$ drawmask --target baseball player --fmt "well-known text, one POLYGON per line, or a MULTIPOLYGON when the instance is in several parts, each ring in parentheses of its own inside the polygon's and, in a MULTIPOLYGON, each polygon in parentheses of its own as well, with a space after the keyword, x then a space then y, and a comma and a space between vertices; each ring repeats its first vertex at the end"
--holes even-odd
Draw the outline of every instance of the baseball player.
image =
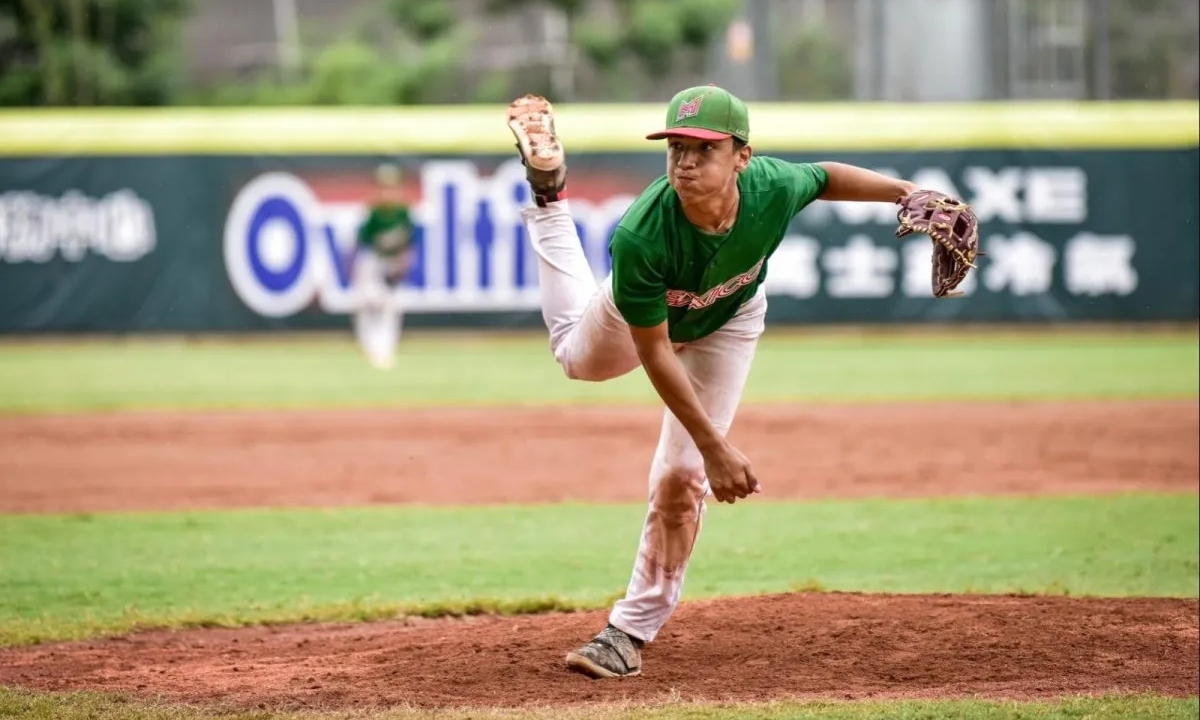
POLYGON ((378 191, 370 205, 368 214, 359 229, 351 263, 355 302, 354 317, 354 332, 358 346, 370 363, 381 370, 393 367, 395 350, 400 337, 403 315, 393 290, 411 265, 412 256, 411 243, 413 223, 400 191, 401 172, 396 165, 384 164, 377 169, 376 176, 378 191))
POLYGON ((507 120, 523 162, 535 202, 521 211, 529 239, 538 258, 541 304, 553 355, 571 380, 606 381, 642 367, 665 406, 658 444, 649 469, 649 504, 626 594, 611 609, 606 626, 592 639, 566 655, 568 668, 600 679, 640 674, 644 644, 653 641, 676 607, 710 492, 718 502, 735 502, 761 490, 750 460, 726 439, 762 332, 767 303, 763 285, 769 262, 795 216, 816 199, 899 203, 900 235, 926 231, 951 261, 934 259, 934 295, 943 297, 962 280, 975 257, 976 221, 966 204, 864 168, 835 162, 795 163, 752 153, 748 110, 740 99, 712 84, 682 90, 668 104, 665 128, 645 137, 666 140, 666 173, 648 185, 626 212, 609 240, 613 271, 598 283, 585 257, 567 201, 567 167, 550 102, 529 94, 510 103, 507 120))

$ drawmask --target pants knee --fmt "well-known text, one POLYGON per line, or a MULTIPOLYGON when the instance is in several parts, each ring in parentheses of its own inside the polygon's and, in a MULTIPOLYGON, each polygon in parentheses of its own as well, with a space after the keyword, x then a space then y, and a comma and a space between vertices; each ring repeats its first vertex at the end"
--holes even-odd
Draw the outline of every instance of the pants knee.
POLYGON ((583 374, 582 369, 579 363, 575 362, 570 358, 560 357, 558 361, 566 377, 571 380, 582 380, 586 379, 583 374))
MULTIPOLYGON (((639 553, 638 571, 646 582, 656 585, 660 578, 674 578, 681 572, 690 557, 701 522, 705 487, 703 471, 693 468, 671 469, 660 477, 651 494, 648 514, 639 553)), ((664 600, 668 605, 674 603, 674 599, 668 598, 664 600)))
POLYGON ((596 381, 602 378, 595 377, 586 364, 567 360, 562 360, 560 363, 566 377, 571 380, 588 381, 596 381))
POLYGON ((665 519, 669 518, 682 524, 688 524, 698 519, 706 492, 704 468, 692 467, 673 467, 668 469, 655 485, 651 499, 651 504, 665 519))
POLYGON ((621 368, 600 362, 581 361, 577 359, 566 357, 557 359, 567 379, 590 382, 601 382, 613 379, 628 371, 621 368))

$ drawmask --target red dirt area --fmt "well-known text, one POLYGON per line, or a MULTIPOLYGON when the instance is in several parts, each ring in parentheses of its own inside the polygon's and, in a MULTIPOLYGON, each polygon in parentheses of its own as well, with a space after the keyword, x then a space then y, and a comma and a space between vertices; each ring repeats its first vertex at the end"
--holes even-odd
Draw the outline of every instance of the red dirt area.
MULTIPOLYGON (((266 506, 330 506, 384 503, 482 503, 645 500, 649 463, 657 440, 662 411, 653 407, 385 410, 300 412, 158 413, 0 418, 0 512, 84 512, 266 506)), ((1140 490, 1196 491, 1200 482, 1200 411, 1194 401, 888 405, 753 405, 741 409, 730 439, 749 456, 764 487, 760 500, 826 497, 898 497, 985 494, 1095 493, 1140 490)))
MULTIPOLYGON (((1032 698, 1127 691, 1194 697, 1200 677, 1199 605, 1195 599, 1094 599, 957 596, 887 596, 832 593, 685 602, 646 654, 644 676, 600 683, 566 671, 562 656, 603 626, 604 613, 451 620, 142 633, 113 639, 0 650, 0 684, 50 690, 93 689, 235 708, 364 708, 380 706, 523 706, 634 700, 763 700, 775 698, 966 697, 1032 698)), ((0 419, 0 512, 76 512, 264 506, 330 506, 381 503, 488 503, 580 501, 645 501, 647 472, 662 415, 659 409, 613 408, 124 414, 0 419)), ((765 491, 752 502, 789 498, 1118 492, 1135 490, 1196 491, 1200 476, 1200 414, 1194 401, 1106 403, 789 406, 748 406, 740 413, 730 438, 752 459, 765 491)))
POLYGON ((598 682, 566 670, 562 655, 602 626, 602 612, 528 617, 147 633, 122 639, 0 651, 0 683, 49 690, 86 689, 133 694, 230 709, 322 709, 397 706, 437 707, 522 706, 629 701, 658 702, 674 695, 685 700, 742 701, 794 698, 838 699, 928 697, 1046 698, 1064 695, 1147 692, 1187 698, 1198 691, 1198 601, 1169 599, 1116 600, 963 596, 885 596, 842 594, 794 594, 685 603, 645 654, 642 676, 598 682))

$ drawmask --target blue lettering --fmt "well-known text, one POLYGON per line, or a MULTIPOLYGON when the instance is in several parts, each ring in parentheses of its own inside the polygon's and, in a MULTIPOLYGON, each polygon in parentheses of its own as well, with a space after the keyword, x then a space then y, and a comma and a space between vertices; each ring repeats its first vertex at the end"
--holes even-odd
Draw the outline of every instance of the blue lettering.
POLYGON ((334 271, 336 282, 340 288, 345 289, 350 287, 351 264, 353 255, 352 251, 344 254, 339 252, 335 237, 334 227, 326 222, 324 226, 324 235, 330 261, 334 271))
MULTIPOLYGON (((470 169, 457 163, 443 167, 430 163, 431 174, 422 177, 424 196, 420 199, 412 241, 413 262, 402 285, 423 290, 432 286, 447 290, 450 298, 443 298, 441 292, 429 293, 430 307, 467 307, 456 302, 461 291, 494 290, 503 296, 537 287, 540 265, 519 212, 532 201, 528 184, 507 166, 490 178, 471 174, 470 169), (459 251, 476 253, 479 265, 468 277, 459 278, 459 251)), ((244 229, 238 231, 238 265, 245 261, 246 284, 253 285, 265 304, 290 297, 304 288, 311 253, 328 253, 330 267, 321 289, 333 307, 342 308, 353 285, 352 241, 342 224, 350 208, 340 202, 324 207, 320 199, 285 191, 268 189, 257 192, 244 229), (314 217, 300 217, 305 212, 315 212, 314 217)), ((611 202, 580 198, 575 205, 580 218, 574 222, 581 249, 597 273, 611 273, 612 261, 607 245, 623 214, 611 202)), ((479 297, 479 308, 486 308, 487 298, 479 297)))
POLYGON ((428 258, 427 248, 424 242, 425 228, 420 224, 414 224, 412 241, 413 257, 412 265, 403 284, 410 286, 424 288, 426 284, 427 256, 428 258))
MULTIPOLYGON (((515 226, 514 279, 515 286, 519 289, 523 289, 529 285, 526 275, 528 244, 524 223, 519 219, 515 226)), ((514 192, 514 199, 517 207, 523 207, 530 199, 527 183, 520 182, 515 185, 514 192)))
POLYGON ((581 247, 583 248, 586 256, 587 243, 586 230, 585 226, 577 220, 574 223, 576 228, 577 234, 581 247))
POLYGON ((445 254, 445 283, 448 290, 457 287, 456 276, 456 246, 457 242, 458 216, 456 204, 457 196, 456 188, 452 185, 447 185, 444 190, 444 203, 446 223, 445 254))
POLYGON ((478 205, 478 216, 475 226, 475 239, 478 250, 479 263, 478 270, 478 286, 482 288, 491 287, 491 249, 495 240, 495 228, 490 216, 490 208, 488 202, 481 200, 478 205))
POLYGON ((612 259, 610 247, 612 237, 620 223, 624 213, 617 217, 608 228, 606 236, 606 247, 603 255, 604 269, 605 273, 611 272, 612 266, 612 259))
POLYGON ((304 225, 296 208, 285 198, 274 196, 265 200, 255 212, 248 229, 246 248, 250 268, 254 275, 265 289, 275 293, 283 292, 292 287, 300 276, 305 264, 307 253, 306 235, 304 225), (295 245, 295 255, 290 265, 279 272, 271 271, 262 261, 260 244, 261 232, 264 225, 271 220, 283 220, 290 225, 295 245))

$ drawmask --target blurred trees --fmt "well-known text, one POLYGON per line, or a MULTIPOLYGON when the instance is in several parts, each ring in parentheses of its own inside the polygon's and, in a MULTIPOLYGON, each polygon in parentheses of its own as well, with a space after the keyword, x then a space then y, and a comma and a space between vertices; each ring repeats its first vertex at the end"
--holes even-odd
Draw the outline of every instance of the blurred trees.
MULTIPOLYGON (((538 92, 563 100, 634 100, 667 85, 690 81, 714 67, 725 31, 750 0, 471 0, 374 0, 343 6, 359 8, 351 13, 329 0, 338 28, 331 37, 329 24, 301 29, 303 51, 298 68, 262 67, 248 78, 228 76, 190 87, 184 72, 182 28, 191 11, 203 7, 197 0, 0 0, 0 105, 45 105, 280 104, 355 105, 505 101, 515 92, 538 92), (493 42, 496 19, 518 13, 528 21, 515 39, 493 42), (459 15, 468 5, 476 10, 470 18, 459 15)), ((1107 6, 1107 19, 1089 30, 1090 52, 1108 61, 1094 63, 1093 94, 1118 98, 1196 97, 1196 0, 1081 0, 1092 11, 1107 6)), ((773 22, 774 63, 780 97, 808 100, 846 100, 854 97, 856 30, 844 17, 854 17, 861 0, 824 0, 814 22, 773 22), (823 18, 836 10, 843 19, 839 27, 823 18)), ((779 17, 794 17, 801 0, 770 0, 779 17)), ((803 0, 806 7, 821 0, 803 0)))
POLYGON ((230 85, 194 97, 202 103, 237 103, 378 104, 495 101, 508 98, 518 84, 524 90, 551 95, 557 72, 594 74, 608 98, 636 89, 642 77, 654 82, 681 66, 704 67, 704 54, 735 13, 741 0, 485 0, 484 11, 493 17, 545 4, 565 16, 569 51, 560 56, 535 58, 513 73, 502 69, 475 76, 468 67, 473 37, 470 25, 458 22, 454 0, 394 0, 382 5, 369 4, 338 39, 316 51, 297 82, 281 84, 275 77, 247 85, 230 85), (613 16, 602 18, 601 7, 616 10, 613 16))
POLYGON ((296 77, 282 78, 272 71, 249 82, 228 81, 190 95, 189 101, 197 104, 234 105, 382 105, 450 102, 459 89, 457 74, 463 57, 469 53, 470 34, 465 25, 457 23, 453 7, 444 0, 394 0, 367 4, 349 18, 344 31, 323 46, 307 43, 312 49, 296 77))
POLYGON ((780 29, 780 38, 777 42, 779 96, 785 98, 808 101, 833 101, 851 99, 854 95, 854 74, 852 48, 821 24, 805 23, 797 29, 780 29))
POLYGON ((1168 97, 1195 97, 1197 78, 1197 14, 1195 0, 1108 0, 1107 32, 1109 45, 1109 96, 1126 99, 1148 99, 1168 97))
POLYGON ((0 105, 160 105, 172 102, 180 63, 177 40, 180 23, 187 13, 188 0, 0 0, 0 105))
MULTIPOLYGON (((596 78, 597 92, 609 99, 628 99, 635 96, 642 82, 656 82, 682 68, 701 68, 707 65, 705 55, 715 38, 720 35, 738 10, 742 0, 487 0, 486 7, 491 14, 506 13, 532 6, 549 5, 563 14, 567 33, 566 44, 572 49, 566 56, 549 60, 563 65, 567 70, 596 78)), ((512 90, 495 76, 487 94, 510 94, 512 90)), ((549 86, 534 91, 554 95, 549 86)))

